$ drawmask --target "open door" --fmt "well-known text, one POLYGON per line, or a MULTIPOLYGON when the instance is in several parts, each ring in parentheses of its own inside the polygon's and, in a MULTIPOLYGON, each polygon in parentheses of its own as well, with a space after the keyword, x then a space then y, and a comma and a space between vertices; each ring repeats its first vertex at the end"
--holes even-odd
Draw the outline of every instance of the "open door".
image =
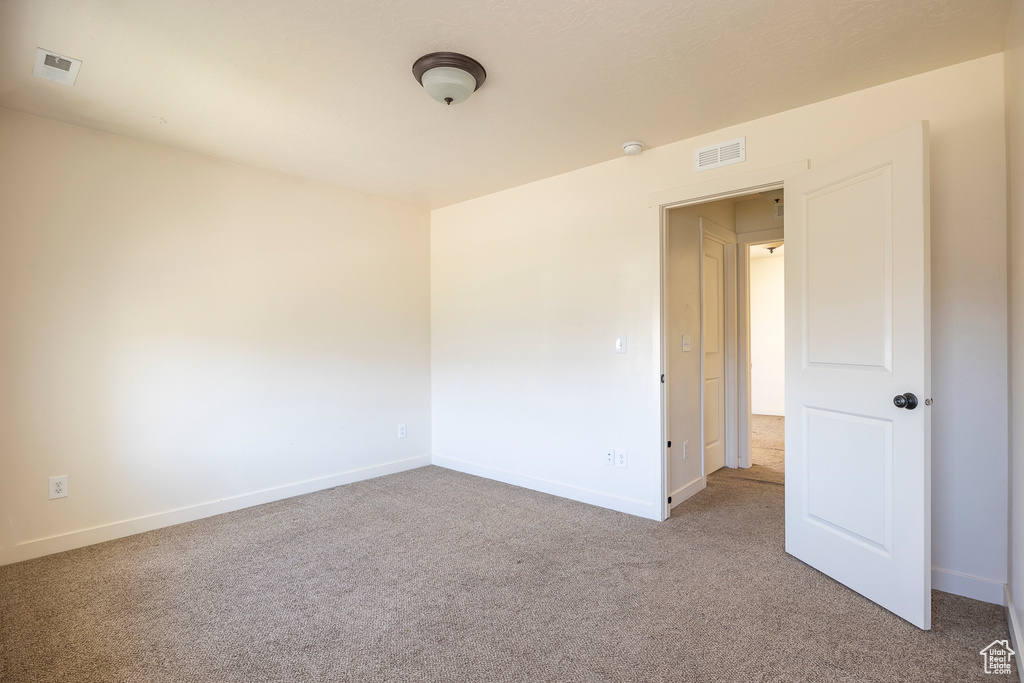
POLYGON ((930 628, 930 335, 928 122, 921 122, 872 144, 786 180, 786 209, 786 551, 924 630, 930 628))
POLYGON ((700 340, 702 392, 701 408, 702 414, 703 472, 705 483, 708 475, 725 466, 736 466, 736 295, 736 233, 702 216, 699 220, 702 261, 700 271, 701 336, 700 340))

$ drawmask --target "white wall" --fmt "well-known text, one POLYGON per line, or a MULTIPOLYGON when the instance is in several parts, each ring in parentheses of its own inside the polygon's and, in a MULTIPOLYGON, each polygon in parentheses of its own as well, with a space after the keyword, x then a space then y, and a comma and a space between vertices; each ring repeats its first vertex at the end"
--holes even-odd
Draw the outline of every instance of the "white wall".
POLYGON ((7 111, 0 112, 0 563, 11 561, 429 462, 429 212, 324 186, 7 111), (69 497, 48 501, 47 477, 68 474, 69 497), (397 424, 408 424, 408 439, 397 440, 397 424))
POLYGON ((701 264, 703 258, 699 220, 704 217, 729 230, 735 229, 735 205, 730 200, 710 203, 673 209, 669 213, 666 247, 667 288, 666 295, 666 322, 668 329, 668 368, 669 420, 668 439, 673 442, 669 466, 669 493, 678 505, 681 490, 699 480, 702 487, 703 457, 701 407, 703 396, 701 331, 701 264), (683 352, 682 335, 691 336, 691 351, 683 352))
POLYGON ((1008 143, 1010 234, 1009 264, 1010 268, 1011 333, 1010 358, 1012 373, 1010 378, 1011 414, 1010 432, 1012 437, 1010 476, 1012 495, 1009 538, 1011 547, 1009 592, 1011 596, 1011 629, 1018 652, 1023 644, 1020 628, 1024 623, 1024 83, 1024 4, 1019 0, 1015 0, 1008 25, 1005 59, 1005 76, 1008 143))
POLYGON ((775 115, 434 211, 431 244, 433 454, 437 463, 652 517, 661 512, 654 485, 660 478, 659 334, 659 235, 650 193, 807 159, 815 165, 925 118, 931 121, 933 283, 933 559, 937 588, 992 597, 1006 580, 1007 489, 1007 410, 1005 404, 1007 365, 1006 194, 1003 57, 995 55, 775 115), (747 162, 695 175, 692 162, 694 148, 746 135, 747 162), (606 446, 629 450, 629 469, 606 468, 602 457, 606 446), (629 335, 629 354, 615 355, 612 342, 617 334, 629 335))
POLYGON ((784 255, 782 251, 776 251, 772 256, 750 259, 750 328, 751 350, 751 409, 754 414, 783 416, 785 412, 785 316, 784 255))

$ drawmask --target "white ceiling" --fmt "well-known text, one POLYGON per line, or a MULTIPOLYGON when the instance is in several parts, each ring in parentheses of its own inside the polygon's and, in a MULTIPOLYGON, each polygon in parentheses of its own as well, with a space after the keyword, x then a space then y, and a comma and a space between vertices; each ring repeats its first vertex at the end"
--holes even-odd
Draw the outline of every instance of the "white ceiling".
POLYGON ((622 143, 635 138, 656 146, 888 81, 1001 51, 1011 0, 176 0, 0 0, 0 106, 263 168, 319 180, 413 204, 438 207, 620 156, 622 143), (422 53, 455 50, 477 58, 489 72, 485 86, 465 103, 448 107, 431 100, 411 76, 411 65, 422 53), (84 61, 74 88, 31 76, 36 46, 84 61))

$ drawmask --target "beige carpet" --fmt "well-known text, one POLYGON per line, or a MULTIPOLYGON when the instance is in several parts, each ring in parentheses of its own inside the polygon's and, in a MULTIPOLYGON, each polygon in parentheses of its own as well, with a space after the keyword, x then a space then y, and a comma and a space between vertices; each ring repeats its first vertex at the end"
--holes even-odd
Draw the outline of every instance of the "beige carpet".
POLYGON ((784 450, 785 440, 784 430, 785 419, 781 416, 751 415, 751 467, 732 470, 733 475, 737 477, 780 484, 784 484, 785 464, 784 450))
POLYGON ((707 489, 675 509, 672 519, 658 523, 434 467, 428 467, 0 568, 0 680, 20 683, 400 681, 987 681, 978 650, 1008 635, 1001 607, 935 592, 933 632, 920 631, 783 553, 783 487, 717 472, 707 489))
POLYGON ((752 463, 765 467, 781 474, 784 473, 785 425, 785 418, 780 416, 760 415, 751 415, 751 427, 752 463))

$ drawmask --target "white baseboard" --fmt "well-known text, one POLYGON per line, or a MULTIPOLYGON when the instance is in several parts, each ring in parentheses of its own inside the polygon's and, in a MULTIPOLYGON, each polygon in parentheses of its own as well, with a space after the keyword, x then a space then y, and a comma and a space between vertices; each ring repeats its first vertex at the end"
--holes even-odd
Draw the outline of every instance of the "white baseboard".
MULTIPOLYGON (((1024 639, 1022 639, 1021 624, 1018 618, 1009 585, 1005 585, 1004 600, 1007 611, 1008 627, 1011 639, 1011 647, 1018 655, 1018 664, 1021 656, 1021 643, 1024 643, 1024 639)), ((1024 672, 1019 665, 1018 670, 1020 679, 1024 682, 1024 672)))
POLYGON ((679 488, 671 493, 672 502, 670 504, 670 510, 707 487, 704 477, 698 477, 691 482, 679 488))
POLYGON ((432 458, 432 464, 442 467, 565 498, 650 519, 661 521, 661 508, 646 501, 630 499, 579 487, 512 472, 435 454, 432 458))
POLYGON ((1006 584, 949 570, 932 567, 932 585, 933 589, 998 605, 1005 605, 1006 595, 1006 584))
POLYGON ((26 542, 0 549, 0 566, 65 551, 182 523, 355 482, 425 466, 431 464, 431 456, 425 455, 347 471, 330 475, 145 516, 26 542))
POLYGON ((752 407, 751 412, 752 415, 757 415, 776 416, 783 417, 785 416, 784 409, 773 409, 752 407))

